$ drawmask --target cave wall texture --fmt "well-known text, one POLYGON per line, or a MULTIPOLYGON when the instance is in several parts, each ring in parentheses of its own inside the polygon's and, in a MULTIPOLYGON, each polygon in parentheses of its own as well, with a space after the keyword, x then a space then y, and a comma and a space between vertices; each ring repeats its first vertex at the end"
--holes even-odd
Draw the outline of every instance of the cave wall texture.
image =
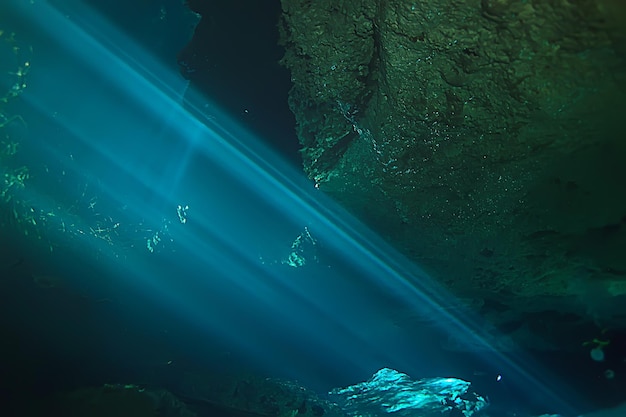
POLYGON ((581 344, 575 337, 591 328, 626 328, 626 142, 623 125, 626 114, 626 4, 617 0, 432 0, 423 2, 402 0, 282 0, 281 41, 286 51, 281 63, 290 70, 293 84, 288 102, 296 118, 305 171, 323 192, 335 198, 461 298, 467 300, 502 331, 526 346, 542 349, 581 344))

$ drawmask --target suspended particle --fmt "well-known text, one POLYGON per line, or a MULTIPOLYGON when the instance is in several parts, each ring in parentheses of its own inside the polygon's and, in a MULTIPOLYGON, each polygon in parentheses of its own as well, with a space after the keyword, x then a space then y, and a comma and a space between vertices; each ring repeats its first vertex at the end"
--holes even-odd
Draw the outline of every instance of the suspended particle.
POLYGON ((190 207, 187 205, 183 206, 178 204, 177 209, 177 213, 179 220, 181 224, 185 224, 187 221, 187 211, 190 207))

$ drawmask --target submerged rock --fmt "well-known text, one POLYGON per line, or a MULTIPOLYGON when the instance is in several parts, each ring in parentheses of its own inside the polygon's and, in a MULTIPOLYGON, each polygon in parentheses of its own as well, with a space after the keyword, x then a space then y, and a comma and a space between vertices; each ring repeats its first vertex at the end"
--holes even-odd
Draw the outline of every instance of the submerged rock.
POLYGON ((280 30, 286 52, 282 62, 292 73, 291 108, 296 117, 305 170, 320 190, 333 196, 456 295, 482 301, 480 313, 502 330, 523 320, 530 331, 509 334, 521 346, 550 346, 567 349, 577 345, 570 337, 594 325, 612 328, 626 328, 622 306, 626 295, 626 189, 626 145, 620 132, 626 99, 626 7, 613 1, 535 2, 471 1, 467 2, 335 1, 284 0, 280 30))

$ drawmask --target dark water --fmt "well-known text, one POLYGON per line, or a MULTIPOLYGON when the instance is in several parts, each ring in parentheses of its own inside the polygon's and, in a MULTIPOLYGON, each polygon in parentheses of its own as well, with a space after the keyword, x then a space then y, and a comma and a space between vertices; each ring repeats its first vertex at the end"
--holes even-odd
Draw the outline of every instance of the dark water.
MULTIPOLYGON (((391 367, 418 377, 454 376, 473 381, 476 390, 491 398, 494 410, 524 410, 524 414, 588 409, 613 404, 620 393, 598 377, 598 370, 588 358, 548 355, 450 352, 442 348, 449 332, 461 331, 475 319, 469 315, 455 324, 446 313, 462 311, 462 305, 441 293, 417 267, 407 263, 352 218, 321 195, 298 172, 293 120, 285 106, 289 74, 271 71, 278 52, 271 46, 262 64, 263 50, 255 46, 257 74, 246 68, 242 55, 231 56, 232 67, 217 64, 208 88, 214 91, 211 101, 192 92, 178 72, 181 54, 197 20, 176 2, 90 2, 56 1, 40 5, 18 0, 3 3, 0 9, 5 33, 16 32, 6 53, 18 68, 29 62, 24 91, 1 107, 3 114, 22 117, 4 127, 7 137, 19 142, 19 153, 3 156, 3 173, 14 173, 24 165, 30 172, 24 187, 12 186, 13 199, 3 202, 0 268, 1 386, 5 401, 18 416, 20 405, 51 393, 108 383, 150 384, 180 391, 187 373, 244 372, 296 380, 319 393, 367 379, 380 368, 391 367), (288 265, 290 253, 304 258, 307 265, 297 268, 288 265), (403 317, 408 310, 414 313, 410 324, 403 317)), ((221 21, 224 38, 214 40, 216 45, 242 46, 227 21, 221 21)), ((262 16, 269 21, 279 10, 276 2, 262 16)), ((237 13, 236 7, 214 5, 220 10, 237 13)), ((10 88, 16 76, 9 76, 3 88, 10 88)))

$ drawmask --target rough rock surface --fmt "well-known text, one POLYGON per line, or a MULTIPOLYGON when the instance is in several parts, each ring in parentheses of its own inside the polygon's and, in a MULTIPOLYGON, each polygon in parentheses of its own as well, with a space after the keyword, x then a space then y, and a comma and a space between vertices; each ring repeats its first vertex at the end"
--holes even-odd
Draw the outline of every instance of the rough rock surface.
POLYGON ((618 329, 626 326, 626 143, 621 129, 626 108, 626 6, 616 0, 533 0, 518 2, 503 0, 436 0, 425 2, 398 0, 282 0, 281 40, 286 50, 282 63, 291 71, 293 84, 289 103, 295 115, 305 170, 322 191, 336 198, 461 298, 473 300, 472 304, 501 330, 523 346, 541 349, 576 347, 600 328, 618 329))

